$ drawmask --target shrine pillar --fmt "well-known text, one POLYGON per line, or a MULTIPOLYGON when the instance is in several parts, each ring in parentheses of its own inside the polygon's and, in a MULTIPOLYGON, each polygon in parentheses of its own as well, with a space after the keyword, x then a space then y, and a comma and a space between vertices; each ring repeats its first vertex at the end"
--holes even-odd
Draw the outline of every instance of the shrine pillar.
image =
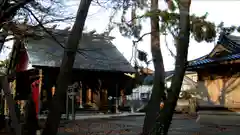
POLYGON ((82 99, 82 87, 80 87, 79 92, 79 108, 83 108, 82 99))
POLYGON ((124 91, 123 88, 120 92, 121 100, 121 106, 124 107, 126 103, 126 96, 124 91))
POLYGON ((53 97, 55 93, 55 86, 53 86, 51 90, 52 96, 53 97))
POLYGON ((37 105, 38 109, 38 114, 40 114, 41 106, 41 92, 42 86, 43 74, 43 70, 41 69, 39 69, 39 89, 38 87, 39 91, 38 102, 38 107, 37 105))
POLYGON ((108 94, 107 89, 102 89, 100 92, 100 106, 101 110, 105 112, 106 111, 107 113, 108 109, 108 94))
POLYGON ((91 105, 92 95, 92 91, 89 87, 86 92, 86 103, 87 105, 91 105))

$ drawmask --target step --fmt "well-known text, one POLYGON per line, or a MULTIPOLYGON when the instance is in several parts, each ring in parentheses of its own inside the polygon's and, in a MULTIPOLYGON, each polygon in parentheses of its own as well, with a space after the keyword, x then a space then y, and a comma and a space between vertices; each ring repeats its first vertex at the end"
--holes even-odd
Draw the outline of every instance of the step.
POLYGON ((240 116, 240 112, 226 111, 213 111, 209 110, 207 111, 198 111, 198 115, 229 115, 236 116, 240 116))

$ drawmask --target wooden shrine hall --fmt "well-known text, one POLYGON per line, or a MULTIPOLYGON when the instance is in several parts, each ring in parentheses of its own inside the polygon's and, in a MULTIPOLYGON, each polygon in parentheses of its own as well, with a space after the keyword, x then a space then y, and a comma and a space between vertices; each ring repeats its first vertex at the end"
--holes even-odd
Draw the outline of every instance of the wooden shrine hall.
POLYGON ((218 41, 216 45, 213 49, 209 54, 195 60, 190 61, 188 65, 188 70, 192 71, 196 71, 198 75, 197 89, 201 94, 201 98, 198 103, 199 110, 222 110, 234 112, 239 112, 240 110, 240 69, 239 71, 240 65, 240 37, 231 35, 225 33, 221 33, 218 41))
MULTIPOLYGON (((73 70, 72 80, 69 81, 77 87, 74 88, 77 93, 76 100, 78 107, 93 108, 97 110, 107 111, 109 106, 108 97, 120 97, 120 95, 127 95, 131 94, 132 89, 134 86, 134 79, 124 74, 129 73, 135 73, 135 69, 131 65, 112 43, 111 44, 112 37, 106 37, 102 35, 94 34, 83 34, 78 53, 76 55, 73 70)), ((56 84, 56 80, 58 75, 64 50, 52 37, 44 33, 45 37, 41 39, 27 39, 25 42, 24 49, 21 49, 21 54, 27 53, 28 58, 23 58, 22 63, 27 63, 33 68, 16 74, 24 74, 22 79, 17 79, 18 82, 24 84, 24 80, 29 80, 28 76, 31 80, 31 84, 35 80, 40 91, 41 106, 42 110, 49 108, 49 104, 54 93, 56 84)), ((58 41, 63 44, 66 43, 69 31, 63 30, 53 30, 52 32, 58 41)), ((21 95, 17 89, 16 91, 16 96, 21 95)), ((24 99, 18 96, 18 100, 24 100, 24 99)), ((24 93, 24 89, 20 92, 24 93)))

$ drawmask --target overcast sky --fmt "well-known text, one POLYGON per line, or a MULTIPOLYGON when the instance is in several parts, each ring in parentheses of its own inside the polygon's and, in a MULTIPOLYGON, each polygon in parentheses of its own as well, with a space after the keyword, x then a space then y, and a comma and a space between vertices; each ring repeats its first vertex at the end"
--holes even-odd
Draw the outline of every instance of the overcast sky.
MULTIPOLYGON (((240 11, 240 1, 228 0, 193 0, 191 6, 191 13, 198 15, 203 15, 207 12, 209 13, 208 20, 212 21, 218 24, 222 21, 227 25, 239 25, 240 21, 237 16, 240 11)), ((88 17, 86 23, 87 30, 91 30, 95 29, 99 33, 103 32, 107 27, 108 22, 109 18, 110 10, 95 6, 91 6, 89 12, 88 17)), ((115 37, 114 44, 119 50, 126 58, 128 60, 130 60, 132 53, 132 40, 127 38, 122 37, 118 30, 119 29, 114 29, 111 34, 111 35, 115 37)), ((202 56, 210 52, 214 48, 214 43, 198 43, 191 39, 190 43, 188 59, 191 60, 202 56)), ((161 46, 164 58, 165 70, 172 70, 174 67, 174 61, 166 47, 163 36, 161 39, 161 46)), ((147 52, 151 57, 150 48, 150 36, 145 36, 144 40, 138 44, 138 48, 147 52)), ((149 20, 143 23, 143 27, 142 34, 150 31, 150 27, 149 20)), ((77 5, 70 8, 69 11, 76 12, 79 1, 76 0, 71 2, 71 4, 68 0, 68 4, 75 5, 73 4, 77 5)), ((166 8, 166 5, 163 0, 160 0, 160 8, 166 8)), ((7 53, 1 53, 0 57, 1 59, 6 58, 6 54, 10 51, 4 51, 7 53)), ((167 39, 169 45, 172 45, 172 40, 169 36, 167 39)), ((149 67, 153 69, 152 63, 149 67)), ((116 19, 119 18, 117 15, 116 19)))
MULTIPOLYGON (((240 11, 240 1, 236 1, 232 0, 229 1, 225 0, 193 0, 191 6, 191 13, 198 15, 203 15, 207 12, 209 13, 208 20, 212 21, 218 24, 222 21, 227 25, 240 25, 240 19, 238 19, 237 15, 240 11)), ((102 8, 96 7, 92 7, 90 10, 88 19, 86 23, 87 24, 87 28, 91 29, 95 29, 99 32, 104 31, 107 25, 108 21, 108 17, 109 11, 102 8)), ((214 43, 198 43, 191 39, 190 43, 188 59, 191 60, 202 56, 210 52, 214 48, 214 43)), ((117 28, 112 32, 112 36, 116 37, 114 43, 127 59, 130 60, 132 53, 132 40, 127 38, 122 37, 117 28)), ((165 68, 165 70, 172 70, 174 67, 174 60, 167 49, 164 41, 164 37, 161 37, 161 45, 163 53, 165 68)), ((150 36, 146 36, 142 42, 138 44, 139 49, 146 51, 151 57, 150 48, 150 36)), ((142 33, 150 32, 150 25, 148 20, 143 24, 143 28, 142 33)), ((166 8, 166 3, 162 0, 160 0, 160 8, 166 8)), ((172 45, 172 39, 170 36, 167 40, 169 45, 172 45)), ((151 63, 150 68, 153 69, 153 65, 151 63)))

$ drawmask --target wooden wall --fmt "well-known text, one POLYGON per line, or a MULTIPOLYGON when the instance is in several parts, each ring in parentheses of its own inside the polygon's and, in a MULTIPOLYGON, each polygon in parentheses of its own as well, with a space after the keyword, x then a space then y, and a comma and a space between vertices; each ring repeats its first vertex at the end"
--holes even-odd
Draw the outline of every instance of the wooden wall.
POLYGON ((213 75, 201 72, 203 73, 198 76, 201 78, 198 82, 198 86, 197 88, 199 92, 200 92, 203 100, 200 105, 211 105, 209 106, 220 105, 229 108, 240 108, 240 78, 239 74, 235 74, 231 76, 221 76, 213 75))

